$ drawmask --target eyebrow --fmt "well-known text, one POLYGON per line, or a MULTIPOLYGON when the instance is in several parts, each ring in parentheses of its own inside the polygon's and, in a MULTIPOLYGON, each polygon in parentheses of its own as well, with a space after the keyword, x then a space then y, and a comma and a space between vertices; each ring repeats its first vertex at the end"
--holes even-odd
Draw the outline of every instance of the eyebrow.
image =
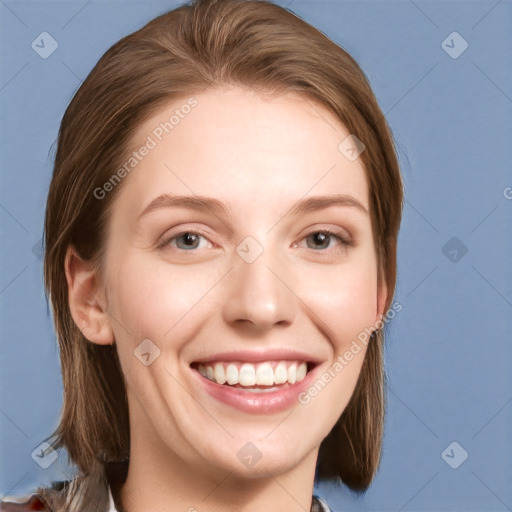
POLYGON ((170 207, 180 207, 202 211, 209 211, 218 214, 222 214, 226 215, 231 209, 230 205, 227 206, 222 202, 216 199, 208 197, 196 195, 192 196, 179 196, 167 194, 162 194, 154 199, 147 205, 139 216, 139 219, 149 213, 158 209, 170 207))
POLYGON ((365 213, 368 214, 368 210, 361 202, 351 195, 347 194, 333 194, 335 195, 319 196, 315 196, 304 199, 298 202, 289 210, 289 214, 294 215, 298 215, 303 213, 307 213, 335 206, 340 207, 352 207, 365 213))
MULTIPOLYGON (((231 210, 231 204, 226 204, 214 198, 196 195, 192 196, 179 196, 167 194, 162 194, 154 199, 147 205, 139 216, 139 219, 151 212, 162 208, 175 207, 180 207, 202 211, 208 211, 218 214, 227 215, 231 210)), ((315 196, 300 200, 287 211, 286 215, 294 216, 332 207, 351 207, 368 214, 368 210, 361 202, 351 195, 345 194, 334 194, 336 195, 319 196, 315 196)))

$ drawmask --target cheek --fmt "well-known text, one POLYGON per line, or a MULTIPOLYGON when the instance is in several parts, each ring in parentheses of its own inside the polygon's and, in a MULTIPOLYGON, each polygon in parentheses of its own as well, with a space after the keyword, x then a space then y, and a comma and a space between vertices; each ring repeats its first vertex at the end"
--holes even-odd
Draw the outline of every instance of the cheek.
POLYGON ((355 389, 367 351, 367 343, 370 339, 369 332, 374 325, 377 313, 377 276, 376 265, 369 256, 366 264, 362 264, 363 256, 357 265, 340 266, 334 272, 332 269, 323 271, 326 275, 317 274, 312 282, 321 283, 309 292, 307 305, 314 314, 310 318, 315 318, 317 328, 327 336, 331 345, 332 354, 308 389, 299 396, 299 401, 306 405, 311 404, 315 411, 328 411, 329 418, 325 423, 330 429, 339 418, 347 405, 355 389))
POLYGON ((364 265, 340 267, 334 271, 330 269, 325 276, 316 275, 311 282, 318 284, 307 293, 307 304, 315 314, 320 330, 323 325, 329 332, 334 351, 338 353, 343 352, 351 342, 367 329, 371 328, 375 323, 377 312, 377 276, 376 269, 372 264, 364 265))
POLYGON ((162 349, 172 342, 174 349, 179 341, 174 334, 186 328, 192 329, 195 315, 189 315, 208 293, 219 278, 213 268, 208 272, 201 272, 191 266, 173 267, 169 265, 148 265, 143 256, 134 256, 121 261, 110 274, 109 288, 109 309, 112 313, 113 321, 112 326, 116 335, 122 339, 130 338, 135 345, 148 337, 162 349))
MULTIPOLYGON (((176 382, 169 376, 179 374, 179 355, 198 331, 209 312, 205 310, 205 297, 218 279, 215 272, 199 272, 191 267, 177 267, 149 264, 145 258, 139 255, 117 260, 116 266, 111 268, 107 285, 109 292, 108 308, 111 315, 111 323, 122 368, 127 381, 129 395, 135 393, 139 402, 156 416, 161 413, 164 401, 163 390, 172 390, 176 382), (148 352, 156 358, 147 366, 143 365, 142 354, 148 352)), ((185 411, 190 405, 185 402, 180 405, 185 411)), ((175 390, 175 397, 180 396, 179 390, 175 390)))

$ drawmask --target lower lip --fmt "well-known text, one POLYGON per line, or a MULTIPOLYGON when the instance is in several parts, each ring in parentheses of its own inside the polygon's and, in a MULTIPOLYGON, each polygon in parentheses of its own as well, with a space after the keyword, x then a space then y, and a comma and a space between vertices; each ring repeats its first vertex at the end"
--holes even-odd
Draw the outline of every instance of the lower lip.
POLYGON ((317 367, 307 373, 306 377, 300 382, 282 388, 277 390, 257 393, 225 385, 219 384, 204 377, 196 370, 191 368, 194 378, 198 379, 200 386, 212 397, 224 403, 242 411, 255 414, 269 414, 281 411, 299 403, 298 396, 308 388, 317 367))

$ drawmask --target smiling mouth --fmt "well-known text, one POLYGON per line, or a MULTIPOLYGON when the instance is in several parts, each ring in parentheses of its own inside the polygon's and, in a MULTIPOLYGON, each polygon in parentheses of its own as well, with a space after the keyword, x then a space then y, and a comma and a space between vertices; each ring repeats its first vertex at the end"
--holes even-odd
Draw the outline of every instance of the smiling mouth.
POLYGON ((220 385, 241 389, 255 393, 276 391, 290 386, 303 380, 312 367, 310 362, 296 360, 283 360, 279 361, 266 361, 257 363, 237 362, 233 361, 225 362, 221 361, 194 363, 190 366, 205 378, 220 385))

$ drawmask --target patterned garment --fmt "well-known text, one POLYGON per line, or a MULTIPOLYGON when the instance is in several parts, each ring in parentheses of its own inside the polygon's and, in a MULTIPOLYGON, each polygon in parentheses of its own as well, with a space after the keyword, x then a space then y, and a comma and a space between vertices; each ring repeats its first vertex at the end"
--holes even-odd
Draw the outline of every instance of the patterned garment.
POLYGON ((320 498, 316 496, 313 496, 313 501, 311 509, 311 512, 331 512, 331 510, 325 501, 320 498))

